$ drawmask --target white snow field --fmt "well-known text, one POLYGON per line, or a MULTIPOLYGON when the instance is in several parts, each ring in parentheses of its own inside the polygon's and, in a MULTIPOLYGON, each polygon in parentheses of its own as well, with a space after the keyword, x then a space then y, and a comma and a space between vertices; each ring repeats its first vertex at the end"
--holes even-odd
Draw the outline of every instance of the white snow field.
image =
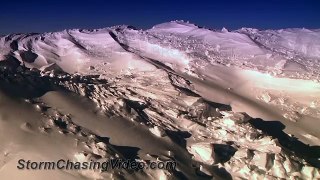
POLYGON ((147 30, 138 30, 130 26, 121 26, 92 30, 75 29, 58 32, 38 34, 13 34, 0 37, 0 179, 174 179, 320 179, 320 30, 298 29, 262 30, 243 28, 235 31, 206 29, 180 20, 157 25, 147 30), (34 161, 52 161, 62 159, 68 159, 76 161, 103 161, 119 157, 143 162, 172 160, 177 162, 177 170, 131 170, 117 169, 108 171, 94 170, 17 170, 18 159, 28 159, 34 161))

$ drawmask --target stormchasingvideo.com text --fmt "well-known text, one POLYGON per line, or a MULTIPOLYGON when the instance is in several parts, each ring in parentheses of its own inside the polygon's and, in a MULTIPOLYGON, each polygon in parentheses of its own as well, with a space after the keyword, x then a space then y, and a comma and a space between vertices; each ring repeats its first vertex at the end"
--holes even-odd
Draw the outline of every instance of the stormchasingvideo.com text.
POLYGON ((115 170, 137 170, 152 169, 175 170, 177 163, 174 161, 154 161, 146 162, 137 160, 121 159, 112 159, 105 161, 87 161, 83 162, 73 161, 65 159, 60 159, 56 161, 35 161, 20 159, 18 161, 17 169, 22 170, 100 170, 104 171, 115 170))

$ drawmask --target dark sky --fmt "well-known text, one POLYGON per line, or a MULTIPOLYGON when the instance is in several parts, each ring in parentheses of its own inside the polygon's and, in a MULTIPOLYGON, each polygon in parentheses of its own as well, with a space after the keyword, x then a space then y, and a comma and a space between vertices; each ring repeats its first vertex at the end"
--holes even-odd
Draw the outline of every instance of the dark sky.
POLYGON ((221 0, 217 1, 211 0, 195 0, 191 1, 187 0, 145 0, 141 1, 127 0, 101 0, 75 1, 59 0, 51 1, 47 0, 37 1, 27 0, 21 1, 5 0, 1 0, 0 5, 0 34, 16 33, 21 32, 42 32, 55 31, 72 28, 90 28, 88 29, 107 27, 113 25, 125 24, 132 25, 138 28, 149 28, 156 24, 173 20, 187 20, 198 25, 210 28, 217 29, 224 27, 231 29, 235 29, 243 27, 253 27, 263 29, 274 29, 294 27, 316 28, 320 28, 320 0, 249 0, 245 1, 221 0))

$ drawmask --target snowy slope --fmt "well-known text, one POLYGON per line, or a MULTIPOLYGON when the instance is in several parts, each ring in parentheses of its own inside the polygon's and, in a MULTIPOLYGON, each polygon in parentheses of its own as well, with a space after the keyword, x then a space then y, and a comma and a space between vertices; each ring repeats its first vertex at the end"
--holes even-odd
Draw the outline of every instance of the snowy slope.
POLYGON ((66 158, 87 161, 91 159, 102 161, 109 158, 130 156, 141 161, 155 160, 160 161, 172 159, 178 162, 177 171, 159 170, 145 170, 141 172, 119 171, 102 172, 96 171, 54 171, 57 177, 72 179, 137 178, 159 179, 182 178, 224 179, 237 178, 319 178, 319 158, 320 132, 317 125, 320 121, 320 31, 303 29, 263 30, 244 28, 235 31, 206 29, 180 20, 157 25, 147 30, 138 30, 129 26, 121 26, 92 30, 75 29, 58 32, 38 34, 18 34, 8 35, 0 38, 0 137, 1 143, 0 154, 0 179, 25 177, 39 179, 49 174, 37 171, 30 173, 24 171, 16 172, 15 165, 19 158, 26 157, 37 160, 50 160, 58 158, 66 158))

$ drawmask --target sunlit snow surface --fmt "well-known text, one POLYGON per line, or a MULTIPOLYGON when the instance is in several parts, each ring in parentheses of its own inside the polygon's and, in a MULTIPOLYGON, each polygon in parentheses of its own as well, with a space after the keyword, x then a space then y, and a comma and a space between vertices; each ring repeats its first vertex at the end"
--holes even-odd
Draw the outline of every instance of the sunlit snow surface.
POLYGON ((1 67, 0 82, 0 179, 112 179, 146 179, 210 179, 251 178, 264 179, 291 178, 298 177, 308 179, 319 178, 320 112, 320 30, 297 29, 263 30, 244 28, 235 31, 206 29, 179 20, 154 26, 148 30, 137 30, 129 26, 122 26, 93 30, 67 30, 59 32, 39 34, 17 34, 0 37, 0 63, 1 67), (145 161, 164 161, 169 159, 177 161, 178 167, 176 171, 157 170, 146 170, 135 172, 121 170, 108 172, 92 171, 19 171, 15 168, 19 158, 47 161, 66 158, 83 161, 93 159, 102 161, 106 159, 120 156, 133 158, 145 161), (30 69, 22 68, 20 63, 30 69))

